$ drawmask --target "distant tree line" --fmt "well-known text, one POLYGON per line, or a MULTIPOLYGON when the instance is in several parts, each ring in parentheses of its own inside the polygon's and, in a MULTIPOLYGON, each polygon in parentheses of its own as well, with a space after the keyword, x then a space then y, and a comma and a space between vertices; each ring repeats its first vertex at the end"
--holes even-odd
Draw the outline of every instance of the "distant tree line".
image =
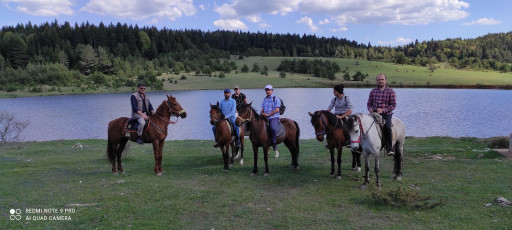
POLYGON ((298 73, 305 74, 312 74, 314 77, 325 78, 332 80, 336 79, 335 74, 340 71, 340 67, 337 63, 329 61, 330 60, 323 61, 319 59, 312 60, 302 59, 299 60, 295 59, 291 60, 285 59, 279 65, 276 70, 279 71, 298 73))
MULTIPOLYGON (((334 37, 328 38, 312 35, 257 33, 226 31, 174 30, 166 28, 160 29, 153 27, 140 27, 120 23, 105 25, 101 23, 97 25, 86 23, 72 25, 67 22, 60 24, 56 21, 35 25, 30 23, 2 27, 0 31, 0 90, 13 90, 24 87, 35 87, 40 84, 55 86, 74 86, 86 89, 101 83, 110 87, 133 86, 140 79, 150 80, 164 72, 179 74, 183 72, 193 72, 210 76, 213 72, 220 71, 226 73, 238 69, 233 61, 229 61, 230 55, 249 56, 308 57, 334 57, 381 61, 422 66, 434 66, 438 63, 443 62, 460 69, 467 68, 478 70, 494 70, 509 73, 512 60, 512 32, 491 34, 473 39, 450 39, 439 41, 414 42, 404 46, 394 47, 372 46, 334 37)), ((324 62, 325 71, 319 69, 312 72, 315 76, 328 78, 332 76, 331 70, 326 66, 331 65, 324 62)), ((159 88, 162 83, 154 83, 151 87, 159 88)), ((306 66, 298 68, 313 70, 306 66)))

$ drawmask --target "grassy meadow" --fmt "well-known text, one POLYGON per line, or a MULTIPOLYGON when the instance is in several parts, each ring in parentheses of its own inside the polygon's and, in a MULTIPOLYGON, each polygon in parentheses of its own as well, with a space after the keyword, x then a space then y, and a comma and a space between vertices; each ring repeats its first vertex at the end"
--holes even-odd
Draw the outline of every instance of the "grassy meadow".
MULTIPOLYGON (((225 78, 214 77, 220 75, 220 72, 215 73, 210 77, 193 73, 181 73, 177 75, 170 73, 165 73, 158 77, 164 84, 164 91, 223 89, 227 87, 231 88, 235 84, 239 84, 241 88, 260 88, 267 84, 271 84, 276 87, 300 87, 304 88, 331 87, 335 84, 343 83, 350 87, 373 87, 377 73, 384 73, 388 75, 388 83, 394 87, 448 87, 452 86, 469 87, 481 87, 486 85, 499 86, 507 88, 512 87, 512 73, 502 73, 490 71, 481 71, 459 70, 447 67, 443 64, 438 64, 439 68, 432 73, 425 67, 370 61, 336 58, 320 58, 324 60, 330 60, 339 64, 342 70, 347 70, 352 75, 358 70, 369 76, 362 82, 344 81, 342 72, 336 73, 336 80, 332 80, 316 78, 310 75, 287 73, 286 78, 279 78, 279 72, 275 70, 283 59, 294 59, 279 57, 246 57, 241 60, 234 56, 230 59, 237 64, 239 70, 246 64, 251 69, 255 62, 262 68, 267 65, 269 69, 268 77, 256 72, 243 73, 238 70, 227 73, 225 78), (181 79, 184 74, 187 79, 181 79)), ((123 87, 115 89, 100 86, 95 90, 87 90, 82 92, 79 88, 71 87, 62 87, 57 90, 53 87, 43 86, 43 93, 31 93, 26 90, 13 92, 0 91, 0 98, 11 97, 41 96, 67 94, 100 93, 131 92, 136 90, 132 87, 123 87)))
POLYGON ((168 141, 164 149, 163 164, 165 174, 160 177, 153 174, 153 157, 151 145, 137 145, 133 143, 123 161, 126 174, 113 175, 105 156, 106 140, 73 140, 23 143, 19 148, 0 149, 0 214, 0 228, 5 229, 252 229, 506 229, 512 228, 511 207, 503 207, 492 202, 499 196, 512 200, 512 161, 487 148, 489 141, 473 138, 430 137, 426 138, 406 138, 403 181, 399 182, 391 180, 392 158, 384 156, 381 160, 382 191, 376 190, 373 169, 370 174, 371 184, 368 190, 360 190, 359 186, 363 181, 363 172, 350 171, 351 155, 344 150, 341 180, 329 177, 330 163, 328 151, 317 140, 301 140, 300 170, 289 169, 290 155, 284 145, 280 145, 281 157, 269 159, 270 176, 263 177, 263 156, 259 155, 259 174, 251 177, 253 158, 250 141, 246 141, 245 165, 235 163, 229 172, 223 172, 220 150, 212 148, 213 142, 201 140, 168 141), (72 220, 25 220, 29 216, 33 218, 50 218, 53 214, 27 214, 26 210, 45 209, 73 209, 73 213, 66 214, 72 220), (387 205, 379 197, 397 193, 405 200, 398 206, 387 205), (10 209, 20 209, 22 220, 10 220, 10 209), (83 144, 86 148, 72 148, 77 143, 83 144))

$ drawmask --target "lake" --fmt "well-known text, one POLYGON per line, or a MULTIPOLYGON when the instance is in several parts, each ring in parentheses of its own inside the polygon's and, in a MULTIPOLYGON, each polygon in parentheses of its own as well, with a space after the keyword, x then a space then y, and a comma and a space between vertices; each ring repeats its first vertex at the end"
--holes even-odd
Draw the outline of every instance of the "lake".
MULTIPOLYGON (((405 123, 407 136, 424 137, 428 136, 479 137, 509 136, 512 132, 512 90, 446 89, 401 89, 395 89, 398 104, 393 116, 400 118, 405 123)), ((106 139, 108 122, 121 116, 130 116, 130 93, 119 93, 117 94, 73 95, 0 99, 0 112, 8 111, 19 121, 30 121, 29 125, 22 134, 22 141, 41 141, 67 139, 106 139)), ((202 90, 198 91, 177 91, 172 93, 187 112, 187 118, 181 119, 174 125, 170 125, 167 140, 200 139, 204 140, 213 139, 209 117, 209 105, 223 99, 223 90, 202 90)), ((301 139, 315 138, 308 112, 326 109, 333 96, 332 88, 275 88, 274 94, 283 99, 287 108, 283 117, 290 118, 298 122, 301 130, 301 139)), ((352 100, 355 113, 362 112, 367 114, 366 103, 371 89, 348 88, 344 91, 352 100)), ((253 106, 258 112, 265 94, 263 89, 241 89, 247 96, 249 102, 253 101, 253 106)), ((149 92, 148 94, 155 109, 165 98, 165 92, 149 92)))

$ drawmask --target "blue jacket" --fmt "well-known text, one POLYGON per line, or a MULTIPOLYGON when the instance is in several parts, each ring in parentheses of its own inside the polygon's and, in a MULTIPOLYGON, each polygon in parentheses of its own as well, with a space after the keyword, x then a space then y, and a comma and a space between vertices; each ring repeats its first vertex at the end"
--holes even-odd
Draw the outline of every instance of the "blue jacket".
POLYGON ((235 117, 236 107, 236 102, 234 99, 230 98, 227 100, 222 100, 219 104, 219 106, 222 112, 226 118, 233 119, 237 117, 235 117))

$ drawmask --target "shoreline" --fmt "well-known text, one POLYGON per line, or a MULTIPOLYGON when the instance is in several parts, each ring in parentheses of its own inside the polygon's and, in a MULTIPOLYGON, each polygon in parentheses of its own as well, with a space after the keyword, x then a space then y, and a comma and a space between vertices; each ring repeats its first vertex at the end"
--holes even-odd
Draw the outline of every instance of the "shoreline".
MULTIPOLYGON (((0 91, 0 99, 5 98, 39 97, 52 96, 75 95, 107 94, 114 93, 128 93, 134 91, 131 89, 114 90, 106 88, 105 89, 87 92, 46 92, 45 94, 24 92, 12 92, 0 91)), ((432 84, 428 85, 416 84, 388 84, 389 87, 394 88, 430 89, 489 89, 508 90, 512 90, 512 85, 487 85, 483 84, 473 85, 456 85, 452 84, 446 85, 432 84)), ((364 83, 343 82, 346 88, 374 88, 376 84, 364 83)), ((161 90, 150 90, 153 92, 180 91, 212 90, 221 90, 213 86, 212 88, 198 88, 190 89, 190 88, 175 90, 177 89, 161 90)), ((304 86, 298 87, 290 86, 278 87, 281 88, 323 88, 321 87, 312 87, 304 86)), ((334 82, 323 85, 327 88, 330 88, 341 82, 334 82)), ((259 87, 246 87, 243 89, 256 89, 259 87)))

